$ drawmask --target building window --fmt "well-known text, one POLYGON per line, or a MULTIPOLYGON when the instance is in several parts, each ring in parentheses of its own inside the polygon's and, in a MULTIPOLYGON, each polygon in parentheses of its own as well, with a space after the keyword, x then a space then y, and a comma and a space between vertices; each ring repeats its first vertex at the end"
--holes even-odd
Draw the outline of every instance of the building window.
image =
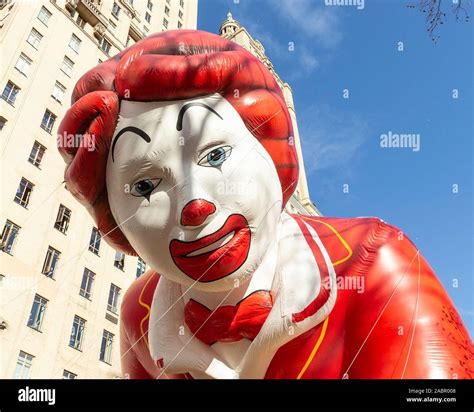
POLYGON ((21 73, 26 76, 27 76, 32 63, 32 60, 25 55, 26 54, 21 53, 19 57, 15 66, 16 69, 21 73))
POLYGON ((65 55, 61 66, 61 71, 63 71, 66 75, 70 77, 71 76, 74 65, 74 62, 66 56, 65 55))
POLYGON ((20 91, 20 88, 10 81, 8 81, 3 91, 2 95, 2 99, 8 102, 9 104, 14 105, 15 102, 19 91, 20 91))
POLYGON ((43 145, 42 146, 39 142, 35 141, 29 156, 28 161, 34 165, 39 168, 40 165, 46 149, 43 145))
POLYGON ((26 208, 28 206, 31 194, 32 191, 34 186, 31 182, 24 178, 22 178, 18 187, 14 200, 17 203, 26 208))
POLYGON ((124 266, 125 254, 121 252, 116 251, 114 262, 114 266, 123 271, 124 270, 124 266))
POLYGON ((43 266, 42 271, 42 273, 46 275, 46 276, 54 279, 55 273, 59 260, 61 252, 49 246, 48 249, 43 266))
POLYGON ((52 95, 51 95, 54 99, 60 103, 63 101, 66 89, 61 83, 57 82, 55 82, 55 84, 53 88, 52 95))
POLYGON ((86 21, 79 15, 78 15, 76 20, 76 24, 81 28, 84 28, 86 23, 86 21))
POLYGON ((137 278, 144 274, 146 269, 146 262, 144 261, 139 257, 138 259, 136 273, 136 278, 137 278))
POLYGON ((38 15, 38 19, 46 26, 48 26, 48 23, 50 18, 52 14, 44 7, 42 7, 38 15))
POLYGON ((7 121, 4 117, 0 116, 0 131, 2 131, 5 126, 7 121))
POLYGON ((184 0, 180 0, 180 6, 183 7, 184 7, 184 0))
POLYGON ((121 289, 117 286, 113 284, 111 284, 109 292, 109 296, 108 301, 107 310, 115 314, 119 313, 118 312, 119 301, 121 289))
POLYGON ((112 347, 113 343, 114 335, 106 330, 104 330, 103 333, 99 359, 104 362, 110 364, 111 362, 112 347))
POLYGON ((89 245, 89 251, 97 255, 99 255, 100 244, 101 242, 101 237, 100 233, 98 229, 94 227, 91 234, 89 245))
POLYGON ((73 34, 72 35, 69 43, 69 47, 74 51, 77 53, 79 53, 79 52, 81 41, 77 35, 73 34))
POLYGON ((180 10, 179 9, 178 15, 181 20, 183 17, 183 12, 180 10))
POLYGON ((108 55, 109 55, 111 47, 111 44, 104 36, 100 41, 99 45, 100 49, 106 53, 108 55))
POLYGON ((116 33, 116 31, 117 25, 111 20, 109 20, 108 25, 107 27, 110 32, 115 33, 116 33))
POLYGON ((71 347, 78 350, 81 350, 84 336, 84 332, 86 320, 76 315, 75 314, 72 327, 69 345, 71 347))
POLYGON ((151 0, 148 0, 147 5, 148 10, 152 11, 153 7, 153 4, 151 0))
POLYGON ((182 28, 183 25, 182 24, 179 20, 178 22, 178 26, 177 24, 178 29, 182 28))
POLYGON ((46 109, 43 117, 41 123, 41 128, 42 128, 46 131, 51 134, 55 121, 57 117, 51 112, 47 109, 46 109))
POLYGON ((115 2, 113 4, 112 10, 112 14, 114 17, 118 18, 120 10, 120 6, 115 2))
POLYGON ((151 20, 151 15, 147 12, 145 14, 145 19, 149 24, 151 20))
POLYGON ((75 374, 69 371, 65 370, 63 370, 63 379, 72 380, 77 378, 77 374, 75 374))
POLYGON ((35 295, 34 301, 31 310, 27 325, 28 326, 38 331, 41 331, 42 322, 44 317, 44 314, 48 300, 44 298, 39 295, 35 295))
POLYGON ((163 20, 163 25, 167 30, 168 26, 168 21, 165 17, 163 20))
POLYGON ((87 299, 91 300, 92 292, 93 285, 95 277, 95 273, 86 268, 85 267, 83 274, 80 290, 79 294, 87 299))
POLYGON ((33 27, 26 41, 36 49, 38 49, 42 38, 43 36, 35 29, 33 27))
POLYGON ((16 379, 29 379, 33 362, 34 356, 22 351, 21 350, 17 359, 17 362, 13 378, 16 379))
POLYGON ((167 6, 165 6, 165 13, 168 17, 169 16, 170 10, 171 9, 167 6))
POLYGON ((71 217, 71 212, 68 208, 61 204, 59 208, 56 220, 54 226, 54 228, 60 231, 61 233, 66 234, 67 232, 71 217))
POLYGON ((11 254, 12 253, 14 244, 19 232, 20 227, 8 220, 7 220, 3 229, 1 236, 0 249, 4 252, 11 254))

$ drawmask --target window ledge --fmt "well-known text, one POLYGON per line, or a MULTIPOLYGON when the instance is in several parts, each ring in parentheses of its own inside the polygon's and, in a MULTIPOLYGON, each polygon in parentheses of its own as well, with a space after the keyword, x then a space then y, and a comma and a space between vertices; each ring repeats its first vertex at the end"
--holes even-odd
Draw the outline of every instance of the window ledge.
POLYGON ((52 95, 51 96, 51 97, 53 100, 61 105, 62 105, 62 101, 59 100, 52 95))
POLYGON ((50 130, 46 129, 43 125, 39 126, 46 132, 51 135, 52 135, 52 130, 50 130))
POLYGON ((14 199, 14 202, 25 209, 28 210, 28 206, 27 208, 28 205, 23 205, 14 199))
POLYGON ((1 95, 1 99, 11 106, 14 107, 15 107, 14 103, 13 103, 6 99, 2 96, 1 95))
POLYGON ((65 236, 67 236, 67 230, 64 232, 62 231, 56 227, 53 228, 55 229, 59 232, 63 234, 65 236))
POLYGON ((14 68, 21 74, 26 77, 27 77, 27 74, 26 74, 20 70, 16 67, 14 68))
POLYGON ((38 18, 36 19, 41 22, 45 27, 49 27, 48 24, 44 23, 43 21, 38 18))
POLYGON ((108 365, 108 366, 112 366, 112 364, 104 360, 100 359, 98 360, 100 361, 108 365))
POLYGON ((79 296, 80 296, 89 301, 90 302, 92 302, 92 298, 91 297, 87 297, 83 295, 80 293, 79 292, 79 296))
POLYGON ((28 161, 29 163, 35 167, 40 170, 42 170, 40 166, 42 165, 40 164, 37 165, 35 164, 29 160, 28 161))
POLYGON ((42 333, 43 333, 41 329, 38 329, 32 326, 28 325, 27 326, 27 327, 37 332, 42 333))

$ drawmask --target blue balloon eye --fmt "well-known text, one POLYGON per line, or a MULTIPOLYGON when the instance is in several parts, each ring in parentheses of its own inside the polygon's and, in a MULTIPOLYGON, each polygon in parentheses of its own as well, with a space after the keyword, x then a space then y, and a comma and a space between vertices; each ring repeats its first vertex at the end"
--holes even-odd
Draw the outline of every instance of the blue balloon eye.
POLYGON ((221 165, 226 159, 226 153, 224 148, 222 146, 211 151, 207 156, 207 160, 209 164, 210 165, 216 167, 221 165))
POLYGON ((212 150, 207 154, 202 157, 198 162, 199 165, 206 167, 219 167, 228 159, 231 154, 232 150, 232 146, 222 146, 216 148, 212 150))

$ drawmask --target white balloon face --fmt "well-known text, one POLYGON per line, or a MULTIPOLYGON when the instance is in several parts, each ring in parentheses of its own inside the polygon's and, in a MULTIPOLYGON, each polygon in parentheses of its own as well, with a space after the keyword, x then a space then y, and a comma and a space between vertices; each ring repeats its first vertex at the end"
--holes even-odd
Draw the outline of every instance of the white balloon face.
POLYGON ((251 275, 259 265, 270 243, 275 240, 282 204, 281 188, 275 167, 268 153, 246 127, 236 110, 219 93, 202 98, 164 102, 143 102, 123 101, 107 162, 106 181, 110 206, 114 217, 130 243, 141 257, 162 275, 175 282, 185 285, 195 284, 196 289, 211 291, 228 290, 251 275))

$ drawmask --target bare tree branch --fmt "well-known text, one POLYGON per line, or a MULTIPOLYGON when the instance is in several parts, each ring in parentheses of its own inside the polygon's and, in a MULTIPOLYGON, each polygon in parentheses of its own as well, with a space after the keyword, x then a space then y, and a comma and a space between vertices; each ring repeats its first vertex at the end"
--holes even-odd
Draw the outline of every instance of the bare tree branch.
POLYGON ((435 42, 441 37, 435 34, 435 30, 446 22, 447 18, 447 14, 444 10, 447 4, 451 3, 451 11, 454 16, 456 21, 462 21, 469 22, 470 16, 471 0, 418 0, 417 3, 412 3, 407 5, 408 8, 419 10, 426 15, 427 32, 434 42, 435 42))

